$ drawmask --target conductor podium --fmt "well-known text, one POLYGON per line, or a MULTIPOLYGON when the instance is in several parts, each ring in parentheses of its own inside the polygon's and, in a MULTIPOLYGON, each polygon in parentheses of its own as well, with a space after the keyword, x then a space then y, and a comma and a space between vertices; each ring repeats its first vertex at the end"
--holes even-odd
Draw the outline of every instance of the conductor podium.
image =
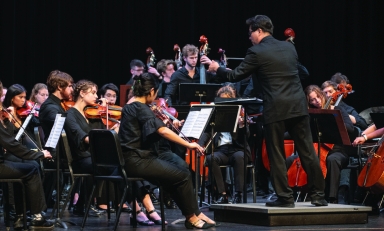
MULTIPOLYGON (((321 225, 344 224, 363 224, 368 222, 368 212, 372 211, 372 207, 366 206, 334 204, 318 207, 313 205, 309 202, 295 202, 295 208, 270 207, 266 207, 264 203, 228 204, 221 205, 217 204, 211 205, 210 209, 214 211, 214 220, 217 221, 268 226, 303 225, 321 225)), ((308 112, 310 113, 312 134, 314 142, 323 143, 327 143, 351 145, 341 114, 339 110, 322 110, 312 109, 308 112)))

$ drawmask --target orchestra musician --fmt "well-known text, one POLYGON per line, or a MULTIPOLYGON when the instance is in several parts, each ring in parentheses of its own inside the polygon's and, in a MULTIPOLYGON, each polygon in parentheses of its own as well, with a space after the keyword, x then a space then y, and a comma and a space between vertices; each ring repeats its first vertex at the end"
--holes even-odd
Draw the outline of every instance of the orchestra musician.
MULTIPOLYGON (((347 166, 349 161, 349 157, 344 145, 335 144, 332 149, 328 154, 326 161, 327 168, 326 185, 327 192, 330 203, 338 204, 338 191, 339 187, 340 177, 341 170, 347 166)), ((308 106, 318 108, 320 109, 323 108, 326 102, 326 97, 319 87, 315 85, 309 85, 305 90, 307 97, 308 102, 308 106)), ((339 106, 331 106, 331 109, 336 109, 340 110, 346 128, 349 134, 352 135, 354 130, 353 124, 351 120, 349 115, 343 107, 339 106)))
MULTIPOLYGON (((184 104, 189 104, 189 102, 180 102, 177 98, 179 95, 179 83, 200 83, 200 72, 198 68, 196 68, 197 63, 198 59, 199 49, 193 45, 187 44, 182 48, 182 52, 183 58, 185 62, 185 66, 179 69, 172 74, 170 82, 165 92, 164 97, 167 102, 170 105, 168 106, 184 104)), ((207 82, 209 82, 211 75, 207 75, 207 82)))
POLYGON ((38 83, 36 84, 35 84, 31 92, 30 98, 29 100, 35 103, 36 103, 36 108, 39 109, 44 102, 48 97, 49 96, 48 89, 46 85, 42 83, 38 83))
POLYGON ((99 89, 99 92, 100 98, 104 98, 107 99, 107 103, 110 105, 115 105, 117 100, 117 97, 119 93, 119 89, 118 88, 115 84, 111 83, 108 83, 104 85, 99 89))
POLYGON ((207 57, 203 56, 200 61, 205 64, 209 64, 209 71, 216 72, 218 77, 224 78, 227 81, 238 81, 247 77, 252 74, 253 82, 258 81, 262 89, 264 100, 263 118, 266 144, 271 166, 271 181, 278 198, 276 201, 266 203, 266 206, 279 207, 294 207, 293 191, 288 185, 286 172, 284 145, 284 134, 287 130, 293 138, 299 154, 301 158, 303 166, 307 173, 311 199, 311 203, 317 206, 326 206, 327 202, 324 198, 324 182, 318 159, 317 159, 314 148, 309 123, 309 116, 305 98, 298 74, 297 64, 298 58, 294 45, 284 41, 279 41, 272 37, 273 31, 273 25, 271 20, 265 15, 256 15, 255 17, 249 18, 246 22, 249 27, 249 38, 253 45, 248 51, 243 61, 238 67, 231 71, 221 67, 220 68, 218 62, 212 61, 207 57))
POLYGON ((0 99, 0 102, 3 102, 5 96, 7 91, 7 88, 4 86, 3 85, 2 95, 0 99))
MULTIPOLYGON (((250 159, 250 149, 246 140, 244 141, 244 132, 250 133, 249 132, 242 117, 239 118, 239 126, 236 133, 228 132, 219 132, 213 139, 214 151, 213 155, 206 155, 207 166, 210 168, 212 165, 212 171, 217 187, 218 192, 220 196, 216 203, 221 204, 229 204, 228 196, 225 189, 224 182, 220 167, 222 165, 229 165, 233 166, 234 172, 234 180, 236 193, 231 203, 242 203, 242 195, 244 184, 244 142, 247 145, 247 159, 250 159), (212 163, 212 157, 214 160, 212 163)), ((217 96, 223 98, 236 98, 236 94, 233 88, 229 86, 224 86, 217 91, 217 96)), ((207 142, 211 139, 211 134, 208 132, 204 132, 198 142, 199 144, 205 146, 207 142)))
POLYGON ((383 136, 384 134, 384 127, 379 129, 377 129, 375 124, 370 125, 367 129, 363 131, 360 137, 356 137, 353 143, 351 143, 355 146, 365 143, 368 139, 369 140, 376 138, 379 138, 383 136))
MULTIPOLYGON (((41 213, 42 211, 46 209, 46 204, 38 166, 27 163, 16 162, 5 159, 5 155, 13 155, 19 158, 29 160, 35 160, 41 158, 52 158, 48 150, 38 151, 31 150, 15 140, 14 133, 14 125, 11 123, 9 114, 2 109, 0 118, 1 125, 0 126, 0 178, 4 179, 8 179, 12 178, 25 180, 26 194, 27 204, 32 215, 32 219, 29 224, 29 229, 37 229, 41 228, 49 230, 53 230, 54 224, 45 220, 41 213)), ((22 191, 19 184, 14 184, 14 192, 16 200, 15 201, 17 218, 13 225, 14 229, 18 229, 23 227, 23 203, 22 201, 23 197, 21 194, 22 191)), ((2 84, 0 81, 0 98, 2 94, 2 84)), ((2 107, 1 102, 0 105, 2 107)))
POLYGON ((217 224, 203 214, 199 209, 193 190, 191 175, 188 169, 158 158, 158 155, 151 144, 157 142, 162 137, 191 149, 196 149, 203 153, 203 148, 196 143, 189 143, 177 135, 171 130, 166 127, 162 120, 158 119, 148 106, 156 98, 158 89, 158 81, 151 75, 147 73, 141 76, 135 77, 134 92, 134 99, 132 103, 125 105, 123 109, 119 136, 125 161, 126 171, 131 177, 142 177, 153 183, 160 183, 166 191, 170 192, 172 197, 176 202, 182 213, 186 218, 185 224, 186 228, 208 228, 217 224))
POLYGON ((162 80, 160 84, 158 95, 159 99, 163 97, 164 88, 165 84, 169 83, 171 79, 172 74, 175 72, 176 64, 174 60, 169 60, 163 59, 158 62, 156 67, 158 72, 161 74, 162 78, 162 80))

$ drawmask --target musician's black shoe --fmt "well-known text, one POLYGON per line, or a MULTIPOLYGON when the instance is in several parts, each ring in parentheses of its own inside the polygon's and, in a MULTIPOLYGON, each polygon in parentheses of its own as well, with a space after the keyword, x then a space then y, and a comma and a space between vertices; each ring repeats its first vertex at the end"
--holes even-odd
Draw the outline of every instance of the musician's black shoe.
POLYGON ((54 228, 54 224, 51 222, 46 220, 41 214, 36 214, 38 215, 32 215, 32 219, 30 223, 29 230, 53 230, 54 228))
MULTIPOLYGON (((23 228, 24 222, 23 224, 24 219, 23 218, 23 214, 20 214, 16 216, 16 220, 14 222, 14 226, 13 224, 14 229, 19 229, 23 228)), ((29 220, 31 219, 29 216, 29 220)), ((28 222, 28 217, 27 220, 28 222)))
POLYGON ((222 194, 220 198, 216 201, 216 204, 229 204, 228 195, 226 194, 222 194))
POLYGON ((242 203, 242 194, 238 193, 236 193, 234 198, 232 202, 234 204, 238 204, 242 203))
POLYGON ((312 201, 311 199, 311 204, 317 206, 328 206, 328 202, 324 199, 313 199, 312 201))
POLYGON ((294 208, 295 206, 294 202, 290 200, 283 200, 285 199, 278 198, 278 199, 272 202, 266 202, 266 206, 269 207, 281 207, 294 208))

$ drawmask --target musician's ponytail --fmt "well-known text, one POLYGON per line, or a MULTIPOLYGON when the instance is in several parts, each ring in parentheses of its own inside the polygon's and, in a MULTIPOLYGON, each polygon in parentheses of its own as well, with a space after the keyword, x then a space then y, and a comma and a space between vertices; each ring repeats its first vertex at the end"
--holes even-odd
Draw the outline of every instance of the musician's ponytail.
POLYGON ((155 92, 158 90, 159 86, 159 84, 157 80, 153 74, 149 73, 145 73, 139 76, 134 76, 135 84, 134 82, 133 89, 133 95, 136 97, 140 97, 149 95, 152 88, 153 88, 155 92))

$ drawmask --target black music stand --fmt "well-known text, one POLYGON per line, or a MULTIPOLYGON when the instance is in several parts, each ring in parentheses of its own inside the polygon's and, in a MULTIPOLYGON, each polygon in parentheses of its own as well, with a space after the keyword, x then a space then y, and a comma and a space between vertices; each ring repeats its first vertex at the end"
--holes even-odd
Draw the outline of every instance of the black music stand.
MULTIPOLYGON (((191 106, 191 111, 201 110, 204 108, 212 108, 212 112, 207 122, 204 127, 203 132, 205 131, 208 123, 208 121, 211 126, 211 137, 213 138, 215 132, 228 132, 232 131, 235 132, 237 127, 237 119, 240 112, 240 106, 232 105, 220 105, 200 104, 196 104, 191 106)), ((199 183, 198 181, 199 175, 198 171, 200 170, 199 162, 200 164, 200 157, 197 156, 195 163, 195 184, 197 190, 199 183)), ((214 147, 212 143, 212 156, 210 165, 211 165, 210 171, 211 181, 211 186, 213 189, 214 179, 212 172, 212 168, 213 154, 214 147)), ((196 199, 198 200, 198 194, 196 189, 196 199)), ((201 207, 203 202, 200 198, 200 205, 201 207)), ((208 198, 208 206, 210 202, 210 198, 208 198)), ((204 193, 202 193, 201 198, 203 198, 204 193)), ((213 190, 210 191, 213 192, 213 190)))
POLYGON ((201 102, 199 103, 208 102, 213 102, 216 96, 216 92, 223 86, 220 84, 210 84, 188 83, 180 83, 179 88, 179 101, 182 102, 201 102))
MULTIPOLYGON (((242 105, 244 108, 244 121, 248 121, 246 120, 247 110, 247 105, 252 104, 263 104, 263 100, 260 99, 255 97, 253 98, 224 98, 216 97, 215 100, 215 105, 219 104, 242 105)), ((246 153, 247 151, 247 146, 245 142, 247 142, 247 133, 245 133, 244 136, 244 157, 244 178, 243 199, 243 203, 247 203, 247 183, 246 185, 247 179, 247 167, 248 161, 246 153)), ((256 191, 252 192, 256 195, 256 191)), ((255 178, 256 180, 256 175, 255 178)))
POLYGON ((375 124, 376 128, 376 129, 380 129, 380 128, 384 127, 384 113, 376 112, 377 113, 372 112, 374 113, 370 113, 370 115, 374 124, 375 124))
MULTIPOLYGON (((347 145, 351 145, 350 139, 343 120, 340 110, 322 109, 309 109, 310 119, 310 123, 313 141, 318 143, 319 146, 322 143, 338 144, 347 145)), ((320 150, 317 154, 319 155, 320 150)))

